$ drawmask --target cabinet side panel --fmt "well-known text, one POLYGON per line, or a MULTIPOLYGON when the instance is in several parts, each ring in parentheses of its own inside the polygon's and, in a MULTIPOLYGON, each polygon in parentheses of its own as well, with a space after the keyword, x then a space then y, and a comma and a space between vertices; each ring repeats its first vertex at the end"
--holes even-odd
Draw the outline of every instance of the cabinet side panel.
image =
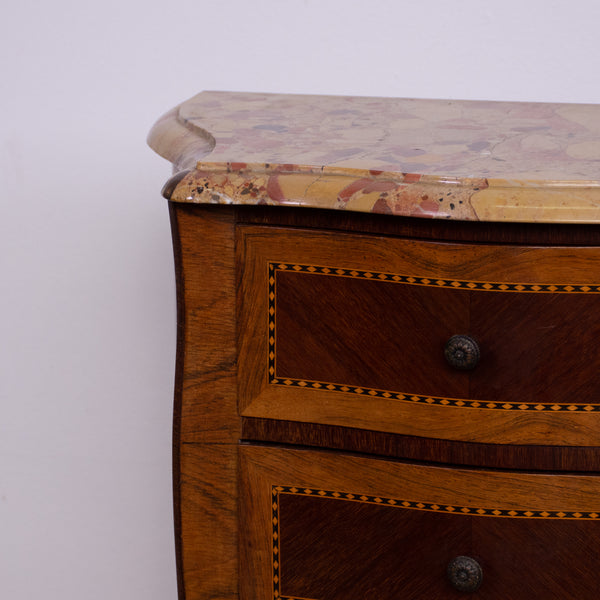
POLYGON ((174 419, 174 464, 176 540, 178 552, 178 570, 181 600, 199 600, 211 598, 237 599, 237 462, 236 445, 240 435, 240 425, 236 409, 235 278, 234 253, 234 212, 227 208, 171 205, 177 273, 178 311, 178 348, 174 419))
POLYGON ((183 315, 183 339, 181 417, 181 443, 235 443, 240 438, 236 404, 235 282, 234 239, 234 211, 225 207, 178 206, 174 209, 178 225, 181 259, 178 294, 183 315))

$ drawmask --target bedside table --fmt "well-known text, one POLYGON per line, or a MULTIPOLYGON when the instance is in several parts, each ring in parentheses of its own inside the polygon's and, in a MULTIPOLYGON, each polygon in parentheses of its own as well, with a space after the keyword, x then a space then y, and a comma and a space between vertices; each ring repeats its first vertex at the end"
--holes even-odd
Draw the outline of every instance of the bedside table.
POLYGON ((385 99, 204 92, 163 116, 148 137, 151 147, 174 164, 174 174, 162 191, 170 201, 178 290, 178 343, 174 422, 174 493, 180 598, 260 600, 379 600, 436 598, 596 600, 600 587, 600 106, 581 105, 385 99))

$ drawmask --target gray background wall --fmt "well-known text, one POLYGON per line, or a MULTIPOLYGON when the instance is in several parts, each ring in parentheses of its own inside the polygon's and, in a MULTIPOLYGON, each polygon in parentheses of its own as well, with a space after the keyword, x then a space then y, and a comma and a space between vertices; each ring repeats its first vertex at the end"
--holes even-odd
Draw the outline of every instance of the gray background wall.
POLYGON ((403 2, 396 0, 219 0, 104 0, 100 2, 22 0, 3 4, 0 32, 1 89, 0 94, 0 260, 2 283, 0 305, 0 597, 12 600, 163 600, 176 598, 170 471, 170 421, 175 344, 175 304, 168 214, 159 192, 170 167, 145 146, 145 135, 156 117, 201 89, 600 103, 600 4, 595 0, 476 0, 403 2))

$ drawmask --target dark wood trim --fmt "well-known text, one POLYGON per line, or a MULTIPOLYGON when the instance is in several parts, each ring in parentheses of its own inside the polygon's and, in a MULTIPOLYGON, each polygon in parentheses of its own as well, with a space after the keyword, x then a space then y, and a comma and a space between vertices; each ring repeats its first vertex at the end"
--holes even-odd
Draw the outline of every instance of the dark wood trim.
POLYGON ((325 425, 257 418, 242 418, 242 441, 254 441, 310 447, 317 447, 363 454, 458 466, 473 466, 498 469, 600 473, 600 447, 579 447, 488 444, 442 440, 325 425))
POLYGON ((181 482, 180 455, 181 437, 182 395, 184 375, 185 327, 185 318, 184 287, 182 263, 182 253, 177 214, 177 205, 169 201, 169 210, 174 257, 175 275, 177 294, 177 332, 173 411, 172 440, 173 505, 174 517, 175 551, 176 557, 178 596, 179 600, 185 600, 185 589, 183 577, 182 544, 181 496, 180 492, 181 482))
POLYGON ((592 224, 503 223, 497 222, 457 221, 408 217, 398 217, 369 213, 361 213, 339 210, 316 209, 273 206, 236 206, 237 223, 294 227, 304 227, 385 235, 404 236, 415 238, 476 243, 494 243, 540 245, 600 245, 600 226, 592 224))

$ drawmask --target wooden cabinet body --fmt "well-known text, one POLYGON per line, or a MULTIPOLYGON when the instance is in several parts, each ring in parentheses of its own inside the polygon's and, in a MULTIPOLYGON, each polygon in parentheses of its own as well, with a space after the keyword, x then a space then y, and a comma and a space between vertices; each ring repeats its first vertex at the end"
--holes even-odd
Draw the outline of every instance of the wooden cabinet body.
MULTIPOLYGON (((260 205, 293 189, 314 190, 325 184, 297 166, 277 167, 260 186, 266 168, 228 163, 227 168, 201 166, 176 176, 168 186, 178 285, 178 356, 174 426, 175 513, 181 598, 192 600, 215 598, 243 600, 370 600, 438 598, 595 600, 600 594, 600 326, 600 226, 593 219, 575 225, 554 217, 545 222, 481 222, 474 218, 424 219, 415 214, 374 214, 310 202, 301 208, 260 205), (479 363, 468 371, 450 366, 443 350, 454 335, 469 336, 479 347, 479 363), (197 199, 209 193, 218 207, 197 199), (256 202, 236 201, 255 193, 256 202)), ((348 186, 353 194, 377 193, 388 202, 393 178, 377 171, 348 186)), ((567 200, 597 193, 600 184, 589 181, 580 195, 542 196, 539 188, 520 196, 521 203, 541 202, 549 211, 567 200)), ((402 186, 412 182, 404 172, 402 186)))
MULTIPOLYGON (((357 217, 334 232, 335 214, 174 205, 172 210, 177 238, 183 339, 179 367, 182 404, 178 410, 181 566, 191 597, 200 597, 214 578, 215 592, 231 582, 230 597, 234 597, 239 546, 241 598, 420 598, 429 591, 434 597, 461 598, 447 580, 446 565, 457 556, 473 556, 485 572, 476 598, 594 598, 598 591, 600 497, 597 384, 600 357, 589 345, 598 332, 600 248, 590 244, 597 232, 591 229, 584 245, 526 243, 527 230, 464 224, 434 226, 398 219, 407 232, 389 232, 383 219, 357 217), (456 332, 473 334, 481 344, 481 362, 473 372, 455 371, 444 362, 443 349, 446 339, 456 332), (537 389, 522 373, 537 367, 537 389), (504 366, 496 380, 486 361, 504 366), (487 290, 487 284, 510 285, 512 291, 487 290), (393 279, 397 276, 421 281, 415 284, 393 279), (479 367, 491 374, 478 380, 479 367)), ((584 234, 565 230, 572 240, 584 234)))

